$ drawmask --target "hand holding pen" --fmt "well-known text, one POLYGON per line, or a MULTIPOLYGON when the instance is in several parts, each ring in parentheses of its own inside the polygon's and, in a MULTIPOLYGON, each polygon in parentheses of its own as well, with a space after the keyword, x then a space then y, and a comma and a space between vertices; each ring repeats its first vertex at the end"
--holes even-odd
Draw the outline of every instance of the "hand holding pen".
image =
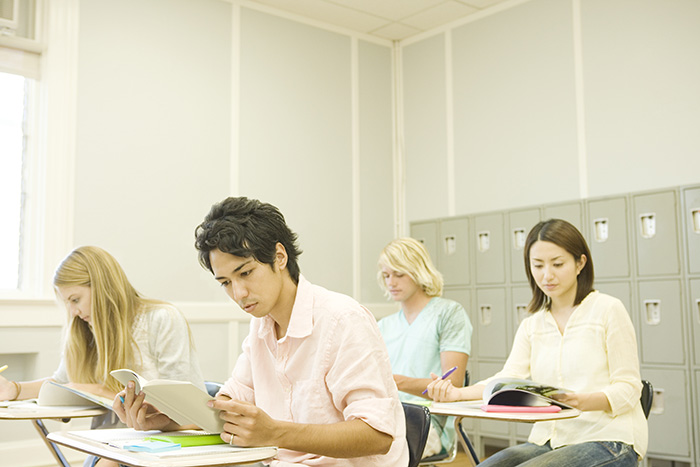
MULTIPOLYGON (((452 374, 457 368, 457 366, 455 366, 443 374, 440 379, 443 380, 444 380, 452 374)), ((428 390, 427 387, 422 393, 423 395, 427 394, 428 390)))

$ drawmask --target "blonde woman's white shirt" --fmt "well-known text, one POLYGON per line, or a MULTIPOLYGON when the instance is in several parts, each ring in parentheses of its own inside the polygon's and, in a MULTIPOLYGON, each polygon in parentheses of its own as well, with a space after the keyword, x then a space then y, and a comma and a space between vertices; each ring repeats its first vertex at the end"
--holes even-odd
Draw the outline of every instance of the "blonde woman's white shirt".
POLYGON ((632 445, 639 456, 643 457, 648 447, 648 425, 640 403, 641 383, 635 331, 627 311, 619 299, 594 291, 589 294, 572 313, 562 335, 550 311, 540 310, 522 321, 517 331, 511 352, 502 371, 479 384, 485 384, 497 377, 528 378, 540 383, 568 389, 578 393, 604 392, 609 401, 612 411, 587 411, 572 419, 535 423, 528 440, 538 446, 550 441, 552 448, 592 441, 619 441, 632 445))
MULTIPOLYGON (((189 329, 185 318, 181 311, 169 304, 154 304, 148 310, 138 314, 132 329, 133 333, 134 345, 133 349, 134 361, 131 368, 147 380, 156 379, 165 379, 185 381, 191 381, 200 388, 205 389, 198 359, 194 348, 191 344, 189 329)), ((58 369, 54 372, 53 379, 62 384, 69 383, 65 362, 62 358, 58 369)))

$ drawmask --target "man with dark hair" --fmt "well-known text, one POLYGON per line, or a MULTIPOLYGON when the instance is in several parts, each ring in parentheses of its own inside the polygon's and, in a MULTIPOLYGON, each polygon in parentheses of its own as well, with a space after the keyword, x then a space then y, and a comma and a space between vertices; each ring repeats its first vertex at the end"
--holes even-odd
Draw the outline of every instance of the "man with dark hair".
MULTIPOLYGON (((233 373, 210 406, 220 410, 225 423, 222 440, 241 446, 275 445, 279 447, 278 457, 271 465, 356 466, 407 466, 409 458, 405 434, 405 417, 392 374, 389 358, 375 319, 371 313, 350 297, 312 285, 299 273, 297 237, 288 227, 283 216, 275 206, 255 200, 239 197, 226 199, 214 205, 195 233, 200 263, 213 274, 229 296, 252 318, 248 335, 233 373)), ((141 429, 177 428, 146 414, 146 409, 126 390, 126 417, 128 425, 141 429)))

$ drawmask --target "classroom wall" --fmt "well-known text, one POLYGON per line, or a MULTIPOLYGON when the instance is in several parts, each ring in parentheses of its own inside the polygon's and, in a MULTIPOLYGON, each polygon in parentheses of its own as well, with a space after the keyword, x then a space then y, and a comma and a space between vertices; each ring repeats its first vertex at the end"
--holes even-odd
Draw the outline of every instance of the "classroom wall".
POLYGON ((700 132, 700 98, 696 83, 700 81, 700 63, 696 59, 700 42, 700 3, 690 0, 571 0, 532 0, 453 26, 428 36, 402 42, 406 170, 406 221, 465 214, 696 183, 700 169, 700 132), (431 64, 427 71, 416 75, 422 64, 431 64))

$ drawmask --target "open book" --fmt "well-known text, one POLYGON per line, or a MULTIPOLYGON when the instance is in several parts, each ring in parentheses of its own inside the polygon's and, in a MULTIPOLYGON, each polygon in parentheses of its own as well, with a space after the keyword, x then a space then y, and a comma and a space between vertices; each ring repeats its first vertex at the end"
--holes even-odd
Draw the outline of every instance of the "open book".
POLYGON ((213 399, 208 393, 191 382, 159 379, 148 381, 130 369, 118 369, 109 373, 126 387, 129 381, 134 381, 136 395, 142 390, 145 394, 145 401, 152 405, 176 422, 181 425, 193 424, 211 433, 219 433, 223 431, 224 421, 219 418, 219 411, 208 407, 206 402, 213 399))
POLYGON ((81 408, 98 406, 112 409, 113 400, 108 398, 83 391, 52 381, 47 381, 41 386, 36 403, 40 406, 81 407, 81 408))
POLYGON ((571 390, 541 384, 530 380, 509 378, 497 378, 488 383, 483 392, 484 410, 495 410, 492 406, 542 407, 548 407, 573 408, 570 406, 554 399, 550 396, 557 394, 571 393, 571 390))

